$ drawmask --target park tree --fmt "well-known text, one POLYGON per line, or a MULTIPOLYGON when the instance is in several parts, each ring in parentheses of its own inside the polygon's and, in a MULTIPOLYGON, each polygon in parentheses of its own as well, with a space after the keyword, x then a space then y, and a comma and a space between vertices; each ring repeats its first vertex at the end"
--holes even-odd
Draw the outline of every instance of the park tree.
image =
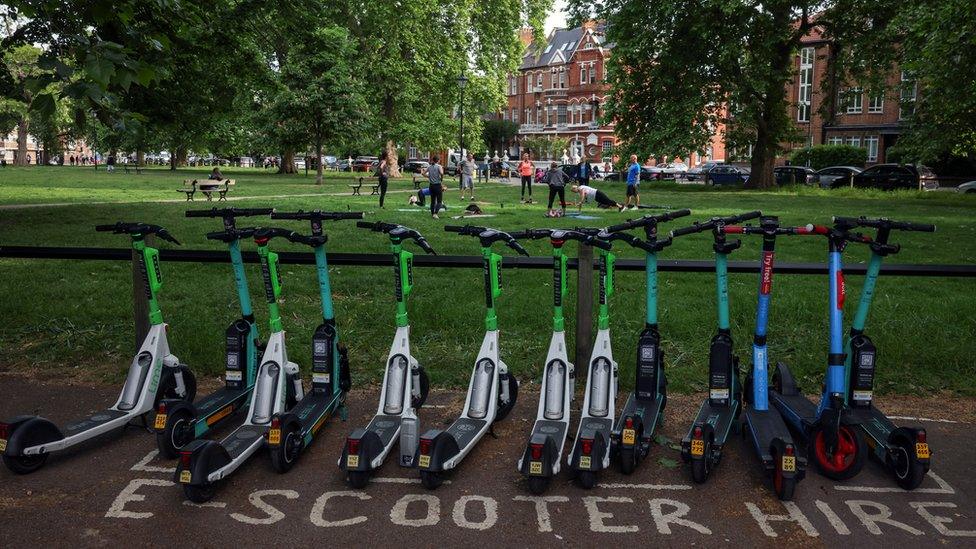
POLYGON ((518 130, 518 124, 508 120, 487 120, 483 122, 482 140, 486 145, 489 151, 495 151, 503 149, 507 143, 510 143, 517 134, 518 130))
POLYGON ((323 179, 322 157, 325 146, 338 147, 355 141, 365 134, 369 117, 361 77, 354 69, 356 56, 355 44, 343 27, 331 26, 317 29, 294 48, 292 60, 281 70, 282 88, 275 97, 270 112, 283 134, 296 146, 312 145, 317 161, 316 184, 321 184, 323 179))
POLYGON ((604 116, 615 120, 617 134, 630 148, 673 156, 704 148, 719 122, 727 122, 726 146, 736 150, 752 146, 750 186, 773 186, 772 167, 782 143, 794 140, 796 131, 790 118, 785 87, 793 75, 793 59, 801 38, 815 25, 813 16, 826 2, 795 0, 779 0, 744 2, 737 0, 666 0, 651 2, 640 0, 574 0, 570 5, 573 19, 596 17, 607 21, 607 41, 615 43, 607 78, 612 90, 604 116))

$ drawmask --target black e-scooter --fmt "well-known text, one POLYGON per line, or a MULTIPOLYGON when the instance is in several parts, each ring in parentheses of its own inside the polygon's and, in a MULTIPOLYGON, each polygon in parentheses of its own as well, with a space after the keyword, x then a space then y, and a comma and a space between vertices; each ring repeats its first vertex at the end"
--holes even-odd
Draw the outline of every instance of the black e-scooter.
POLYGON ((394 264, 394 293, 396 301, 396 331, 388 356, 377 412, 365 428, 357 428, 345 440, 338 465, 345 472, 348 483, 357 490, 365 487, 372 473, 380 467, 398 440, 400 447, 399 466, 414 467, 419 432, 416 413, 426 400, 429 390, 429 382, 426 372, 411 352, 410 337, 410 326, 407 309, 407 298, 413 290, 413 254, 403 248, 404 241, 415 241, 425 252, 436 255, 432 247, 418 231, 399 225, 380 222, 359 222, 357 226, 389 235, 394 264))
POLYGON ((190 371, 170 350, 167 338, 167 331, 157 299, 162 282, 158 250, 146 245, 145 237, 154 234, 165 241, 180 244, 165 228, 149 224, 119 222, 113 225, 96 226, 96 231, 129 235, 145 285, 150 325, 148 333, 131 364, 122 390, 115 404, 86 418, 70 422, 61 429, 49 420, 38 416, 22 415, 0 423, 0 454, 5 465, 16 474, 28 474, 40 469, 45 463, 50 453, 66 449, 110 431, 127 425, 133 420, 153 410, 162 398, 193 400, 196 387, 195 379, 190 371))
POLYGON ((516 239, 530 238, 534 239, 549 238, 553 255, 553 331, 542 375, 540 397, 536 418, 526 448, 516 467, 527 478, 530 491, 535 494, 542 494, 560 469, 562 453, 569 429, 571 404, 574 397, 575 379, 575 367, 569 360, 566 347, 563 305, 568 293, 566 271, 568 259, 563 249, 566 242, 574 240, 586 245, 607 249, 611 247, 609 243, 579 231, 559 229, 531 229, 512 233, 516 239))
POLYGON ((758 218, 762 212, 754 211, 743 214, 725 217, 717 217, 672 231, 672 237, 707 231, 712 231, 714 243, 718 324, 717 332, 710 341, 708 379, 709 395, 702 403, 689 431, 681 442, 681 458, 690 465, 693 479, 697 484, 706 481, 710 473, 720 462, 723 448, 731 431, 738 428, 742 404, 742 389, 739 367, 739 358, 735 356, 729 316, 728 279, 728 255, 742 245, 739 239, 729 241, 719 227, 758 218))
POLYGON ((172 459, 179 456, 179 451, 192 440, 202 437, 221 423, 227 421, 235 411, 246 410, 254 384, 262 350, 252 308, 245 270, 240 248, 240 240, 252 238, 255 228, 237 229, 235 220, 239 217, 264 216, 271 214, 273 209, 212 208, 208 210, 192 210, 186 212, 186 217, 222 218, 223 222, 223 231, 207 233, 207 239, 225 242, 229 249, 242 316, 231 323, 225 332, 225 382, 224 386, 193 403, 180 399, 166 399, 160 402, 154 422, 158 449, 163 457, 172 459))
POLYGON ((418 464, 422 484, 429 489, 434 489, 442 484, 445 472, 456 468, 466 456, 489 430, 494 422, 503 419, 515 406, 519 384, 500 357, 498 322, 494 302, 501 295, 500 274, 502 256, 492 252, 492 245, 497 242, 503 242, 518 253, 529 255, 511 234, 493 228, 470 226, 445 226, 446 231, 479 238, 484 264, 486 312, 485 322, 486 332, 472 372, 463 413, 445 431, 431 430, 424 433, 421 437, 418 450, 418 464))

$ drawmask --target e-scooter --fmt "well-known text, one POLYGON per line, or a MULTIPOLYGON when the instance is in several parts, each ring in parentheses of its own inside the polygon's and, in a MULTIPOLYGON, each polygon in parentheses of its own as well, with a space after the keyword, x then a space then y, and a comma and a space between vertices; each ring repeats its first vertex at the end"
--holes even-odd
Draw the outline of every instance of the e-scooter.
POLYGON ((189 443, 181 450, 174 477, 182 485, 186 498, 197 503, 209 501, 215 493, 215 483, 234 472, 252 455, 267 444, 273 416, 291 408, 303 397, 303 388, 298 365, 288 359, 278 300, 281 293, 281 282, 277 254, 269 250, 269 241, 277 236, 295 240, 302 236, 289 230, 274 228, 260 228, 255 231, 253 237, 258 249, 269 312, 270 335, 258 371, 245 422, 221 441, 197 439, 189 443))
POLYGON ((420 438, 417 460, 422 484, 429 489, 435 489, 442 484, 445 472, 456 468, 466 456, 489 430, 494 422, 505 418, 517 402, 518 383, 500 357, 498 321, 494 302, 501 295, 500 273, 503 256, 492 252, 492 244, 501 241, 520 254, 529 255, 511 234, 490 228, 466 225, 462 226, 445 226, 445 231, 478 238, 481 244, 484 267, 485 296, 486 300, 485 335, 473 369, 462 414, 444 431, 434 429, 426 432, 420 438))
POLYGON ((410 327, 407 309, 407 298, 413 289, 413 254, 403 248, 404 241, 413 240, 427 253, 436 254, 431 246, 418 231, 399 225, 380 222, 358 222, 356 226, 387 234, 389 236, 394 265, 394 293, 396 301, 396 332, 389 352, 377 411, 365 429, 357 428, 346 438, 338 465, 345 472, 348 483, 357 490, 365 487, 372 473, 380 467, 398 440, 400 448, 399 466, 413 467, 417 449, 419 428, 416 413, 426 400, 429 390, 429 381, 426 372, 411 352, 410 339, 410 327))
POLYGON ((672 237, 658 238, 658 224, 690 215, 691 210, 684 209, 657 215, 650 215, 609 227, 605 230, 630 245, 645 252, 646 315, 644 328, 638 337, 637 358, 635 373, 635 389, 628 397, 610 438, 617 448, 618 465, 623 474, 631 474, 637 466, 649 453, 656 429, 664 423, 664 412, 667 402, 667 381, 657 313, 658 290, 657 255, 672 243, 672 237), (646 240, 621 232, 643 226, 646 240))
MULTIPOLYGON (((363 212, 348 212, 300 211, 292 213, 272 212, 272 219, 309 220, 311 225, 311 236, 293 235, 289 240, 313 247, 321 300, 323 322, 315 330, 312 340, 312 379, 311 390, 303 394, 299 389, 296 403, 272 414, 268 440, 272 466, 277 472, 284 473, 291 469, 301 452, 311 444, 314 437, 329 417, 337 411, 343 420, 348 416, 344 401, 351 384, 347 348, 339 342, 339 333, 335 321, 325 245, 328 239, 322 228, 322 220, 363 219, 363 212)), ((300 374, 297 383, 301 388, 300 374)))
POLYGON ((611 244, 579 231, 559 229, 531 229, 511 234, 517 239, 526 238, 549 238, 552 247, 553 261, 553 331, 542 375, 540 396, 536 419, 525 450, 518 462, 518 470, 527 477, 529 489, 533 494, 541 494, 546 490, 553 476, 559 473, 563 448, 568 433, 570 421, 570 408, 575 392, 575 367, 569 360, 566 348, 563 303, 568 295, 566 271, 568 259, 563 249, 565 243, 572 240, 604 249, 609 249, 611 244))
POLYGON ((186 212, 186 217, 222 218, 224 231, 207 233, 208 240, 218 240, 227 244, 233 268, 242 316, 230 324, 225 333, 225 386, 193 403, 181 399, 163 400, 159 404, 154 422, 158 450, 162 456, 172 459, 179 456, 179 451, 188 443, 207 434, 218 424, 232 417, 232 413, 247 408, 258 367, 260 345, 258 331, 253 314, 244 266, 240 248, 240 241, 253 236, 254 228, 237 229, 235 219, 241 217, 269 215, 274 209, 213 208, 209 210, 192 210, 186 212))
POLYGON ((708 378, 709 396, 704 400, 688 433, 681 441, 681 453, 683 461, 690 464, 693 480, 698 484, 706 481, 711 471, 720 463, 723 448, 732 430, 738 428, 742 404, 742 389, 739 367, 739 358, 735 356, 729 318, 728 275, 728 255, 742 245, 740 239, 729 241, 719 228, 760 217, 762 212, 754 211, 739 215, 712 218, 671 232, 672 237, 707 231, 712 231, 714 241, 718 330, 710 341, 708 378))
POLYGON ((126 426, 130 421, 151 411, 164 398, 179 398, 191 402, 195 394, 196 382, 191 372, 170 350, 167 338, 167 326, 164 322, 157 298, 162 282, 158 250, 147 245, 144 238, 154 234, 165 241, 180 244, 165 228, 149 224, 119 222, 113 225, 98 225, 96 231, 129 235, 143 279, 148 303, 150 328, 138 352, 132 361, 120 396, 112 407, 95 413, 89 417, 68 423, 62 429, 43 417, 22 415, 0 424, 0 451, 4 463, 14 473, 27 474, 42 468, 51 452, 63 450, 115 429, 126 426))
MULTIPOLYGON (((599 267, 600 271, 598 332, 589 361, 589 367, 580 422, 573 448, 567 459, 572 474, 583 488, 590 489, 596 485, 598 473, 610 465, 612 445, 611 434, 614 425, 618 364, 613 360, 609 326, 609 298, 614 294, 614 269, 615 255, 601 246, 599 267)), ((602 240, 609 241, 614 235, 598 229, 578 229, 587 234, 595 235, 602 240)))
POLYGON ((845 401, 854 417, 858 420, 856 424, 869 439, 869 446, 873 448, 873 455, 891 471, 900 487, 912 491, 920 485, 929 469, 931 453, 927 441, 927 433, 922 427, 896 427, 885 414, 873 406, 873 390, 877 349, 864 330, 882 263, 885 257, 898 253, 901 246, 888 243, 891 230, 935 232, 935 225, 895 221, 887 219, 848 218, 834 217, 835 226, 847 230, 857 227, 868 227, 877 229, 877 233, 870 245, 871 255, 858 307, 846 342, 845 378, 847 382, 845 401))
POLYGON ((776 237, 783 235, 804 235, 817 234, 813 225, 801 227, 781 227, 776 216, 762 216, 758 227, 747 225, 726 225, 718 228, 719 232, 725 234, 753 234, 762 236, 762 242, 756 322, 752 350, 752 369, 744 384, 745 416, 743 435, 750 439, 766 473, 772 473, 774 492, 780 500, 791 500, 797 483, 805 477, 806 459, 798 453, 789 429, 778 411, 769 407, 767 335, 767 327, 772 287, 776 237))

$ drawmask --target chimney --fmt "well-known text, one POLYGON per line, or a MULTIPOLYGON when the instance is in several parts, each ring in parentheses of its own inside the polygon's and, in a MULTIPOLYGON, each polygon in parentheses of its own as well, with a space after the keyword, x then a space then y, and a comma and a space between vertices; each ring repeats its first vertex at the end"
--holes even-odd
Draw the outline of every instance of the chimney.
POLYGON ((527 46, 533 42, 533 29, 530 27, 522 27, 519 32, 519 37, 521 42, 523 46, 527 46))
POLYGON ((596 31, 597 22, 594 20, 587 20, 582 23, 581 27, 584 29, 588 29, 592 31, 596 31))

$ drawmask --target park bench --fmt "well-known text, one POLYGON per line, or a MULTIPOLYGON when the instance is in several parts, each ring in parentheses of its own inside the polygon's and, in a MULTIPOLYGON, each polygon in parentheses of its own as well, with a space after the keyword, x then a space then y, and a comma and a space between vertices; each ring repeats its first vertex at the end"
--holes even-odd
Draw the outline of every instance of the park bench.
MULTIPOLYGON (((356 183, 348 185, 352 190, 352 195, 357 197, 357 195, 361 196, 361 188, 364 184, 366 179, 365 177, 359 177, 356 183)), ((378 180, 376 183, 370 182, 369 184, 371 188, 371 195, 379 195, 379 185, 378 180)))
POLYGON ((129 174, 130 170, 134 170, 137 174, 141 175, 142 173, 142 166, 138 165, 134 165, 130 167, 130 165, 128 164, 123 164, 123 169, 125 174, 129 174))
POLYGON ((187 179, 183 181, 184 187, 176 190, 185 194, 187 201, 193 201, 195 193, 199 191, 204 194, 208 201, 212 201, 212 197, 214 192, 218 193, 218 201, 225 201, 231 186, 235 185, 236 181, 232 179, 217 180, 201 179, 187 179))

